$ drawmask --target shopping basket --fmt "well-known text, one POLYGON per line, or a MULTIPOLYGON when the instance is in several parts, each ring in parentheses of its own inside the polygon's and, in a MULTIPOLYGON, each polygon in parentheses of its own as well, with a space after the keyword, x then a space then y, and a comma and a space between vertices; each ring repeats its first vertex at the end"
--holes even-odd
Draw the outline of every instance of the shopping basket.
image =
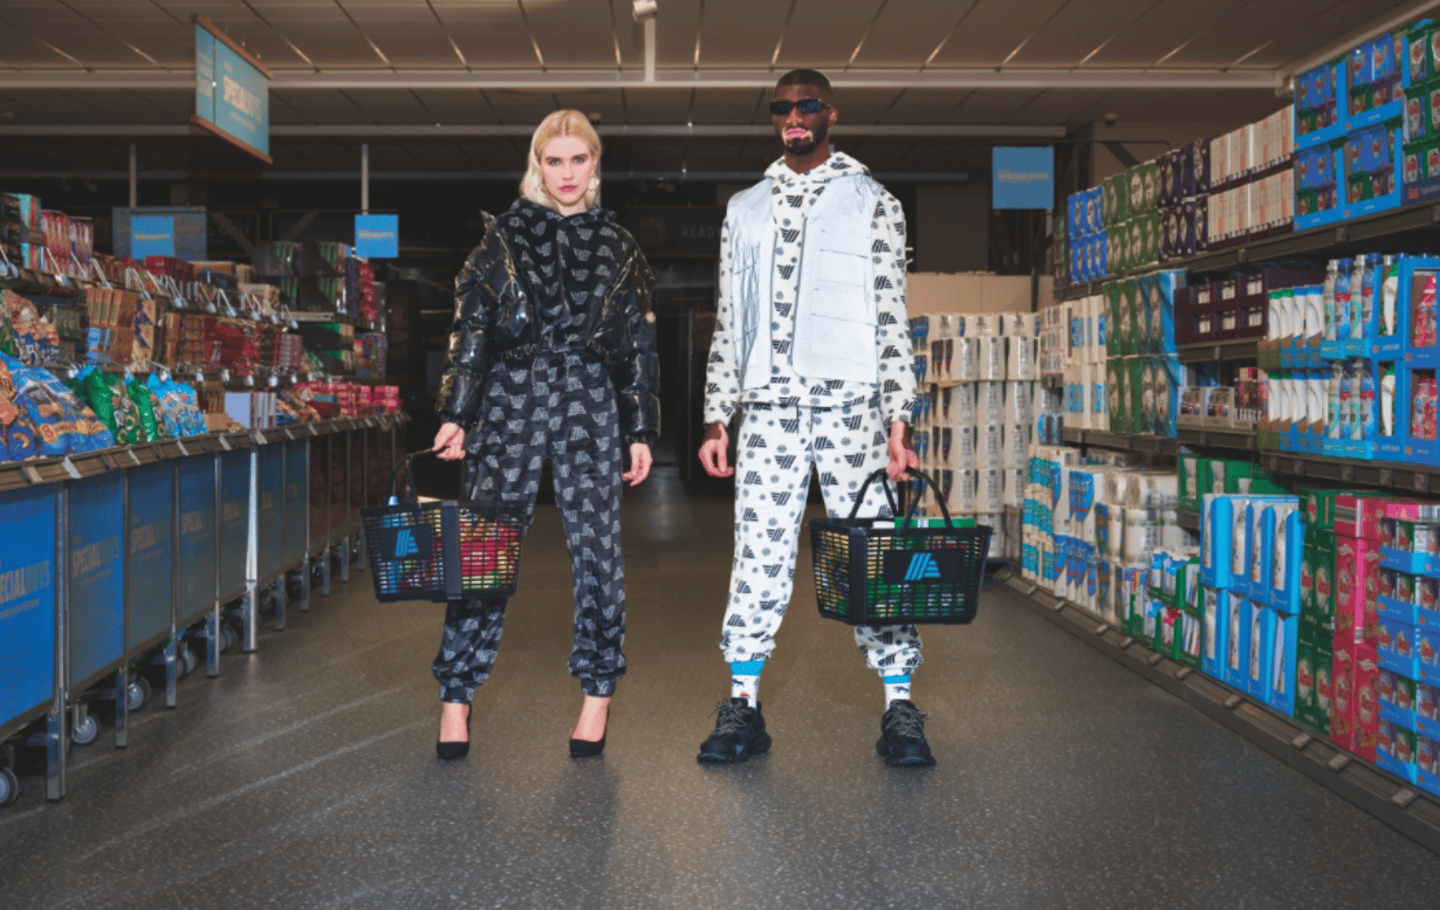
POLYGON ((365 540, 377 600, 383 601, 424 600, 439 602, 480 595, 512 595, 515 590, 525 518, 524 508, 516 504, 447 500, 422 502, 416 496, 410 461, 417 456, 435 454, 427 451, 407 455, 396 468, 391 488, 404 470, 411 499, 361 511, 365 540))
MULTIPOLYGON (((911 472, 937 492, 944 520, 944 527, 896 527, 895 517, 856 517, 870 483, 879 479, 895 516, 900 513, 884 468, 866 478, 848 518, 814 518, 810 523, 815 583, 820 615, 854 625, 961 624, 974 620, 992 530, 989 526, 959 527, 953 522, 932 478, 920 471, 911 472)), ((919 497, 905 517, 914 519, 919 497)))

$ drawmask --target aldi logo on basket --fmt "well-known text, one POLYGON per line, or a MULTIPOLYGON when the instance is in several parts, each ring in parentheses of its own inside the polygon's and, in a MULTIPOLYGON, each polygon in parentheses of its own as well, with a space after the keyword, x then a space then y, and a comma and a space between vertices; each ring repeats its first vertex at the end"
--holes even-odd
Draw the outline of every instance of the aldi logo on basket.
POLYGON ((891 551, 883 552, 883 579, 885 584, 903 584, 926 583, 955 584, 959 582, 961 574, 961 554, 957 551, 891 551))
POLYGON ((427 557, 433 552, 434 530, 427 526, 382 529, 382 538, 380 542, 381 551, 391 554, 390 558, 398 560, 402 559, 427 557))

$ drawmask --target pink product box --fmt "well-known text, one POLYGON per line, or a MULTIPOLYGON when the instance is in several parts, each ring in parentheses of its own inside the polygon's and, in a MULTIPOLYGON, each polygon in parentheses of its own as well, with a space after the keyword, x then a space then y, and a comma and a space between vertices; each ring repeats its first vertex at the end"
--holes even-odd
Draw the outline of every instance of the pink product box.
POLYGON ((1397 518, 1416 518, 1422 503, 1395 499, 1371 498, 1343 495, 1336 498, 1334 529, 1337 536, 1342 536, 1377 541, 1381 539, 1380 519, 1384 517, 1397 518))
POLYGON ((1364 759, 1374 761, 1379 718, 1377 690, 1379 667, 1375 648, 1336 640, 1332 664, 1333 698, 1331 702, 1330 735, 1333 742, 1364 759))
POLYGON ((1336 536, 1335 567, 1335 608, 1334 627, 1338 638, 1343 630, 1360 633, 1360 639, 1374 645, 1378 631, 1380 575, 1379 549, 1375 541, 1336 536))
POLYGON ((1381 617, 1378 624, 1377 656, 1381 667, 1392 670, 1403 677, 1418 680, 1420 668, 1418 656, 1417 628, 1412 625, 1381 617))

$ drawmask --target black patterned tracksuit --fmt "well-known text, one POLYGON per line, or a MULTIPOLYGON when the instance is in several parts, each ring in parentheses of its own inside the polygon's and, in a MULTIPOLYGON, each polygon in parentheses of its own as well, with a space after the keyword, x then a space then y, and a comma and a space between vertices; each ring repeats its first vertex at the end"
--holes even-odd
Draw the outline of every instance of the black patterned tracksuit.
MULTIPOLYGON (((602 209, 567 217, 523 200, 497 221, 489 220, 489 233, 457 280, 457 320, 451 343, 451 363, 440 393, 440 417, 467 426, 466 492, 471 500, 517 502, 527 507, 527 533, 539 488, 544 460, 549 457, 574 577, 574 644, 568 666, 587 695, 610 696, 626 666, 622 648, 625 629, 624 581, 619 518, 623 464, 622 443, 653 443, 659 423, 654 394, 654 344, 649 312, 650 273, 633 241, 602 209)), ((443 637, 433 668, 443 701, 468 703, 492 670, 501 636, 506 597, 478 597, 449 604, 443 637)))

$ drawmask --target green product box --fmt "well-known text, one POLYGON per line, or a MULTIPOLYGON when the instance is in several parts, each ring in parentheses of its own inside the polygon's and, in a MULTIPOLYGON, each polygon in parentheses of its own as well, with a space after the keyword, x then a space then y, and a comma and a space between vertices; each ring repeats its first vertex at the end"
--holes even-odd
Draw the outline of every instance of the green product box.
POLYGON ((1203 612, 1197 613, 1182 612, 1179 616, 1179 645, 1175 659, 1183 664, 1198 670, 1202 669, 1205 628, 1203 612))
POLYGON ((1296 692, 1294 717, 1323 736, 1329 736, 1330 702, 1333 696, 1332 670, 1333 648, 1329 636, 1302 624, 1298 628, 1296 655, 1296 692))
POLYGON ((1114 329, 1121 324, 1121 291, 1119 282, 1115 280, 1109 280, 1102 285, 1102 290, 1108 314, 1107 321, 1110 329, 1106 334, 1106 351, 1108 356, 1116 356, 1122 353, 1121 347, 1120 332, 1114 329))
POLYGON ((1179 610, 1161 603, 1151 604, 1155 614, 1152 646, 1155 651, 1173 660, 1179 660, 1182 651, 1183 633, 1183 615, 1179 610))
POLYGON ((1303 488, 1298 492, 1302 519, 1309 526, 1332 531, 1334 523, 1335 501, 1340 496, 1350 496, 1366 498, 1381 498, 1392 495, 1381 491, 1369 491, 1303 488))
POLYGON ((1126 182, 1127 200, 1127 216, 1132 219, 1145 210, 1144 199, 1144 182, 1143 165, 1137 165, 1124 172, 1123 176, 1126 182))
POLYGON ((1121 307, 1120 318, 1122 354, 1127 356, 1139 354, 1140 335, 1139 328, 1144 315, 1141 309, 1138 284, 1132 277, 1120 280, 1121 307))
MULTIPOLYGON (((1307 527, 1305 549, 1311 553, 1312 581, 1313 595, 1309 601, 1308 610, 1302 597, 1301 628, 1309 627, 1328 638, 1334 632, 1335 603, 1336 538, 1334 532, 1312 527, 1307 527)), ((1303 573, 1304 556, 1302 552, 1302 588, 1304 584, 1303 573)))
MULTIPOLYGON (((1143 253, 1143 216, 1134 216, 1126 223, 1127 247, 1125 262, 1127 270, 1135 270, 1142 265, 1143 253)), ((1143 320, 1145 314, 1141 311, 1138 316, 1143 320)), ((1137 327, 1141 323, 1137 322, 1137 327)))
POLYGON ((1123 357, 1109 357, 1106 362, 1106 389, 1107 405, 1109 413, 1109 425, 1113 431, 1119 432, 1124 420, 1124 413, 1127 397, 1124 393, 1123 364, 1123 357))
POLYGON ((1184 453, 1177 457, 1179 497, 1178 507, 1188 511, 1199 512, 1202 504, 1202 496, 1210 490, 1210 460, 1193 454, 1184 453))
MULTIPOLYGON (((1159 205, 1159 161, 1153 160, 1140 166, 1142 174, 1143 196, 1143 211, 1152 214, 1158 213, 1159 205)), ((1158 228, 1158 216, 1156 222, 1158 228)))
POLYGON ((1145 391, 1144 374, 1145 357, 1131 356, 1125 358, 1129 389, 1129 408, 1124 432, 1138 434, 1142 432, 1145 411, 1144 404, 1145 391))
POLYGON ((1134 267, 1141 268, 1159 264, 1160 221, 1158 213, 1152 212, 1143 216, 1139 219, 1141 244, 1140 249, 1135 255, 1134 267))

